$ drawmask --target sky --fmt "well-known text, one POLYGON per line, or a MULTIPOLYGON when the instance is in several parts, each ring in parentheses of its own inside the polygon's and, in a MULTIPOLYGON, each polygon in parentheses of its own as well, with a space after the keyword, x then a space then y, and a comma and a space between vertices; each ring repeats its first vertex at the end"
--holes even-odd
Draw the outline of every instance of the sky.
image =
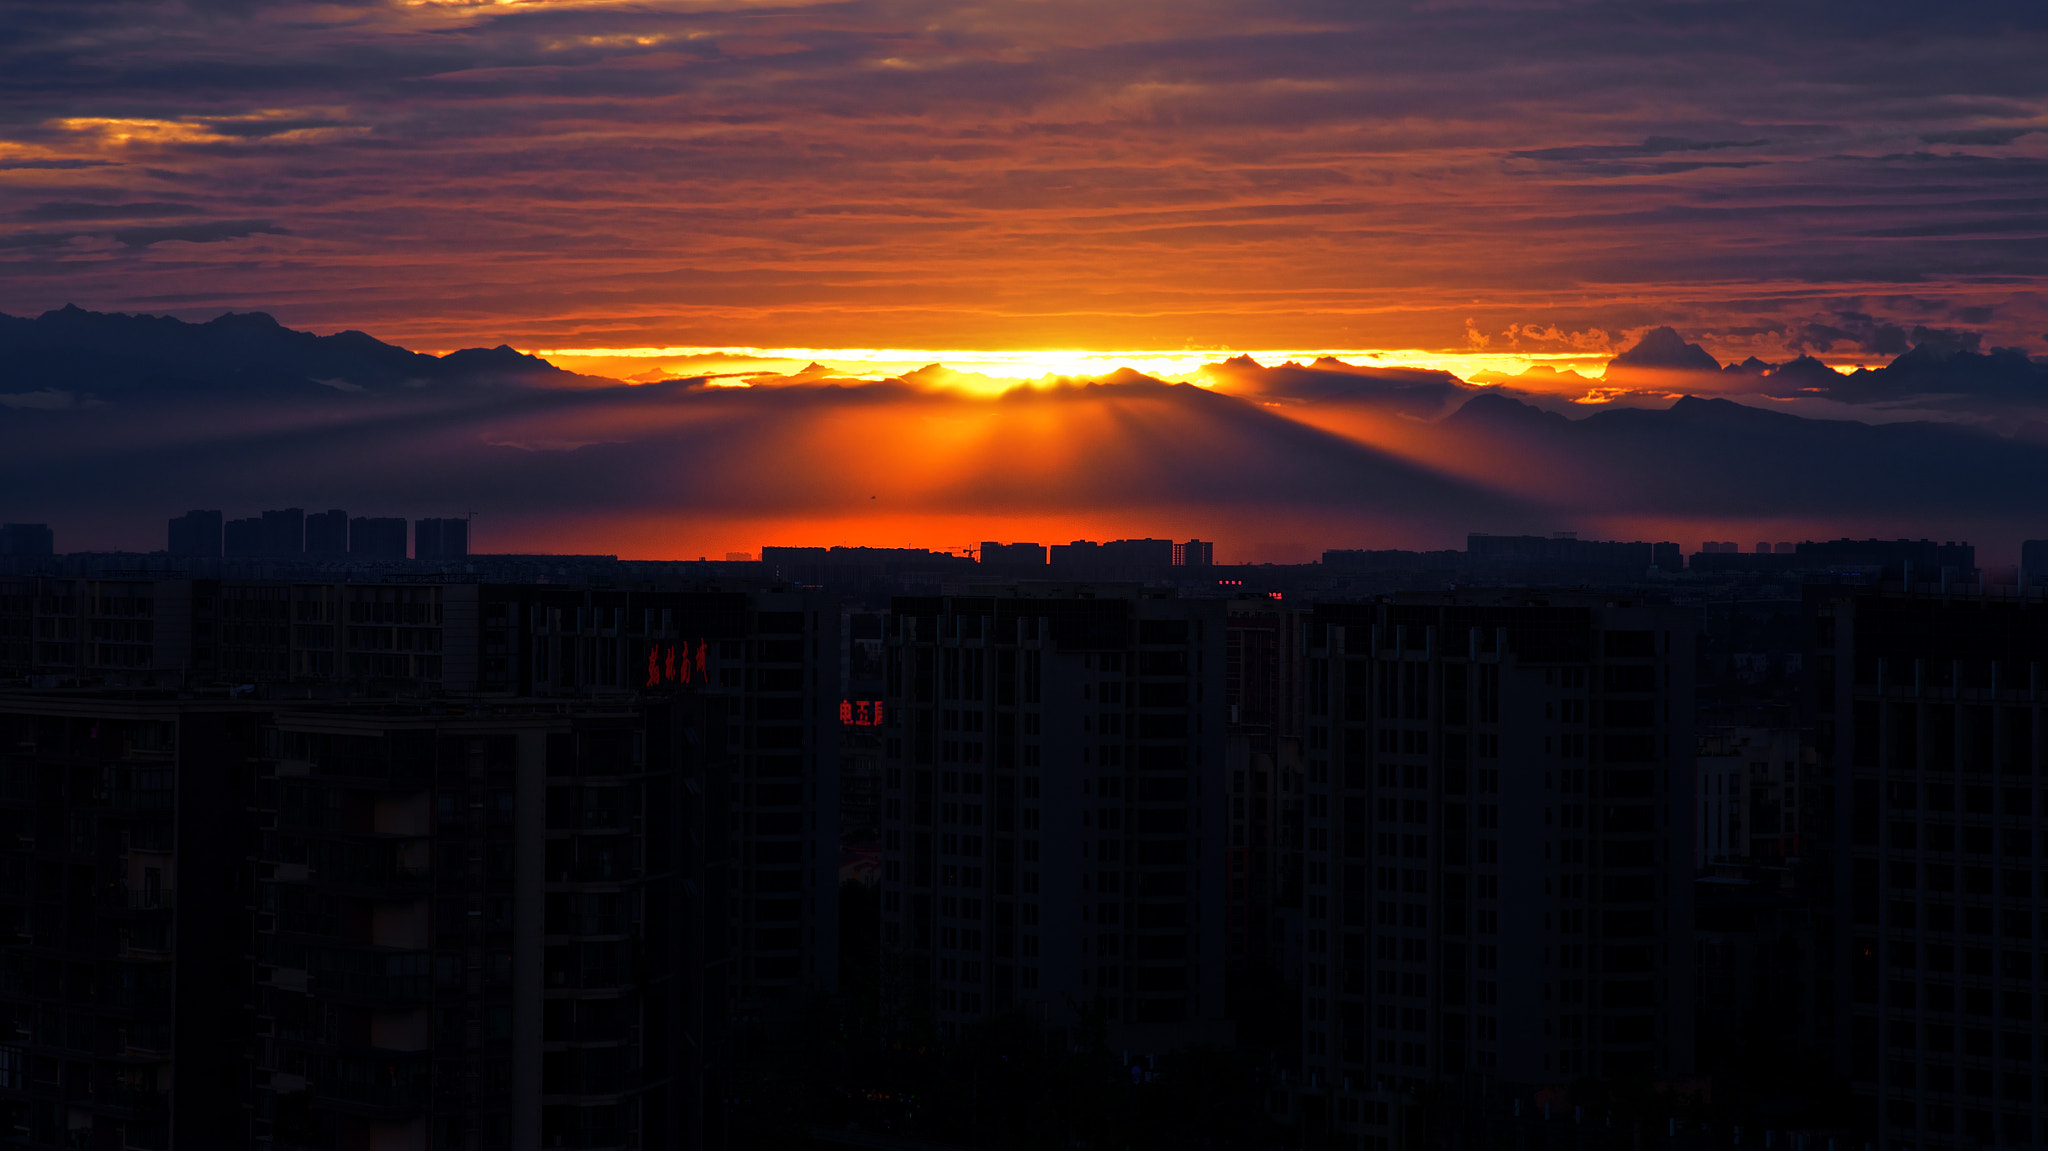
MULTIPOLYGON (((1863 505, 1629 507, 1466 459, 1409 425, 1443 412, 1352 419, 1350 402, 1261 394, 1247 402, 1342 442, 1303 448, 1290 427, 1253 446, 1161 444, 1176 426, 1199 442, 1247 417, 1110 388, 1034 432, 1024 403, 997 402, 1018 380, 1107 379, 1120 367, 1214 388, 1203 367, 1230 358, 1440 369, 1494 383, 1538 365, 1582 374, 1517 378, 1524 398, 1664 404, 1691 390, 1865 424, 1958 414, 1953 398, 1840 402, 1826 395, 1754 396, 1742 379, 1620 394, 1597 378, 1615 354, 1667 324, 1723 362, 1813 355, 1840 369, 1882 365, 1917 345, 2048 350, 2048 5, 1995 0, 1929 5, 1898 0, 1518 0, 738 3, 731 0, 344 0, 15 0, 0 7, 0 313, 30 317, 63 305, 200 320, 257 309, 313 333, 357 330, 424 352, 506 344, 575 371, 644 385, 681 376, 735 384, 820 363, 811 380, 884 381, 941 362, 948 387, 996 404, 946 415, 948 431, 904 439, 832 406, 761 401, 746 416, 760 456, 729 464, 752 485, 669 487, 683 463, 617 446, 669 425, 641 399, 608 400, 605 435, 502 436, 498 408, 464 446, 584 459, 589 477, 665 472, 646 486, 728 525, 680 533, 657 507, 540 497, 550 465, 476 464, 464 501, 515 491, 542 504, 501 539, 641 554, 694 554, 775 542, 967 543, 978 537, 1240 532, 1241 559, 1376 542, 1443 546, 1469 527, 1815 531, 1892 525, 1863 505), (1037 442, 1032 464, 995 479, 932 464, 964 442, 1037 442), (888 519, 840 501, 909 453, 924 484, 888 519), (795 442, 838 461, 829 496, 776 483, 777 455, 795 442), (1442 479, 1430 530, 1387 528, 1398 492, 1442 479), (1205 462, 1230 460, 1259 474, 1236 491, 1200 476, 1205 462), (1112 509, 1100 484, 1144 490, 1112 509)), ((0 388, 0 431, 35 440, 23 412, 61 393, 85 407, 120 403, 85 382, 0 388)), ((320 503, 331 486, 278 479, 276 502, 320 503)), ((1962 413, 2009 436, 2023 424, 2001 406, 1962 413)), ((209 491, 256 494, 251 478, 222 475, 209 491)), ((135 547, 117 517, 92 539, 135 547)), ((696 390, 674 402, 710 411, 722 402, 696 390)), ((1910 525, 1938 532, 1940 509, 1921 509, 1910 525)), ((79 429, 121 424, 97 408, 79 429)))
POLYGON ((1472 353, 1600 361, 1650 324, 1673 324, 1726 360, 1813 352, 1840 364, 1875 362, 1885 326, 1966 328, 2001 346, 2048 343, 2040 270, 2048 245, 2048 10, 2035 3, 1480 0, 1371 3, 1244 0, 815 3, 17 0, 0 9, 0 311, 30 315, 63 304, 200 317, 256 307, 310 330, 361 329, 425 351, 504 343, 626 376, 720 349, 895 350, 1034 376, 1103 352, 1200 363, 1216 351, 1373 353, 1442 365, 1472 353), (564 353, 677 348, 637 366, 564 353))

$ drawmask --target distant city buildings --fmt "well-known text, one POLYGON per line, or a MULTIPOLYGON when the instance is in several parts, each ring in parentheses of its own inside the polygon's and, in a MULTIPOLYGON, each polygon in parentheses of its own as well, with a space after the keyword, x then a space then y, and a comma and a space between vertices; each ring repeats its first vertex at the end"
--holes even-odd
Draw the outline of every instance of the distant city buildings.
MULTIPOLYGON (((301 508, 264 511, 260 516, 226 520, 218 510, 194 510, 168 521, 168 554, 175 558, 400 561, 408 559, 407 520, 397 517, 351 517, 341 508, 307 515, 301 508)), ((416 543, 412 550, 415 558, 428 561, 459 559, 469 556, 469 523, 466 519, 427 518, 413 524, 416 543)))
POLYGON ((223 553, 223 516, 219 510, 195 510, 169 520, 168 551, 172 557, 219 559, 223 553))
POLYGON ((469 553, 469 523, 466 519, 446 518, 429 518, 414 521, 414 559, 422 561, 445 561, 466 558, 469 553))
POLYGON ((308 557, 325 558, 337 558, 349 555, 349 518, 344 510, 331 509, 323 513, 310 514, 305 518, 304 539, 304 552, 308 557))

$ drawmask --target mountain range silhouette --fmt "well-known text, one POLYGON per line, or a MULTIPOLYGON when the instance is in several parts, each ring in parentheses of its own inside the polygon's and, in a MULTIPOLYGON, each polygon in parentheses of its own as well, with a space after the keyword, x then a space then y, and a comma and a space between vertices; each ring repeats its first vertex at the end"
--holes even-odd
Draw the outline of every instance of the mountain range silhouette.
MULTIPOLYGON (((232 313, 204 323, 65 308, 31 319, 0 316, 0 513, 12 520, 86 520, 145 545, 160 536, 163 517, 196 506, 411 506, 422 497, 503 517, 795 516, 887 508, 894 515, 1174 515, 1249 524, 1281 514, 1325 525, 1331 541, 1442 546, 1469 530, 1544 531, 1559 524, 1823 520, 1883 534, 2043 534, 2037 495, 2048 486, 2048 425, 2015 420, 1873 422, 1816 418, 1690 394, 1665 407, 1613 407, 1565 416, 1511 386, 1478 387, 1443 372, 1322 362, 1264 367, 1242 357, 1214 368, 1214 389, 1163 382, 1130 370, 1056 387, 1023 387, 997 398, 898 381, 864 383, 810 370, 766 386, 705 388, 695 379, 640 385, 575 375, 504 346, 428 356, 352 331, 326 336, 288 329, 263 313, 232 313)), ((1614 362, 1623 371, 1678 373, 1870 404, 1917 396, 1968 415, 2039 403, 2043 370, 2019 351, 1916 347, 1881 369, 1839 374, 1813 358, 1724 366, 1670 329, 1657 329, 1614 362)))

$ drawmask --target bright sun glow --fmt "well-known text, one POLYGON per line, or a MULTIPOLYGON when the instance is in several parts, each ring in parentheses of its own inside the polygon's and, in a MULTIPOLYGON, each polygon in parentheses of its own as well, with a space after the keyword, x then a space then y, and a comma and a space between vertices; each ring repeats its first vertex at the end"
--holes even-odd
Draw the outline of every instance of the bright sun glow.
POLYGON ((1305 365, 1325 356, 1355 367, 1404 368, 1446 371, 1466 379, 1487 371, 1516 375, 1535 365, 1596 375, 1605 357, 1511 353, 1440 352, 1412 349, 1268 349, 1200 348, 1110 351, 1071 349, 995 350, 962 349, 737 347, 587 347, 534 349, 530 352, 568 370, 632 380, 754 373, 795 374, 815 362, 839 376, 882 380, 937 363, 963 375, 988 377, 991 387, 1061 377, 1103 377, 1126 367, 1167 381, 1205 383, 1203 367, 1243 354, 1268 367, 1290 362, 1305 365))

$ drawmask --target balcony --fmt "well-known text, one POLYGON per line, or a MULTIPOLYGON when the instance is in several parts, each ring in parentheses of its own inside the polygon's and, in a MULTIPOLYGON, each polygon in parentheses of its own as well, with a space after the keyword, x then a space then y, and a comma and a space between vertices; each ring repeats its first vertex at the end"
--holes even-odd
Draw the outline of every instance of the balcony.
POLYGON ((175 909, 176 889, 156 888, 134 889, 122 884, 112 884, 102 887, 99 901, 102 909, 117 911, 163 911, 175 909))
POLYGON ((312 1086, 312 1096, 323 1104, 337 1105, 346 1110, 383 1116, 407 1114, 425 1109, 429 1105, 430 1083, 424 1067, 414 1064, 398 1064, 382 1066, 359 1066, 351 1064, 341 1069, 350 1077, 316 1081, 312 1086))
POLYGON ((317 950, 309 953, 308 988, 320 994, 389 1002, 421 1002, 431 997, 429 954, 423 951, 337 950, 317 950))
POLYGON ((333 862, 320 864, 310 870, 308 877, 311 882, 366 888, 413 890, 431 887, 433 877, 430 869, 384 863, 352 862, 345 863, 333 862))
POLYGON ((109 793, 109 806, 118 812, 139 815, 167 815, 173 810, 175 791, 167 789, 146 790, 115 790, 109 793))
POLYGON ((169 1112, 170 1093, 152 1088, 115 1084, 103 1086, 95 1092, 94 1101, 104 1107, 122 1110, 134 1114, 161 1114, 169 1112))

